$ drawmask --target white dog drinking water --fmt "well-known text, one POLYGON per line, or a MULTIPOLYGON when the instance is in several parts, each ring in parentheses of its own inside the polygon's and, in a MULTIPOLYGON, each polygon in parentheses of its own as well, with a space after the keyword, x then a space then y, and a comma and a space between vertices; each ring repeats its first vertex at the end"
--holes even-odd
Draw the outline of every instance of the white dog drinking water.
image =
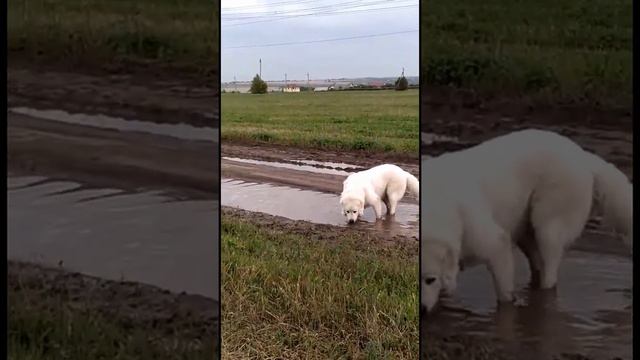
POLYGON ((527 257, 532 276, 532 285, 546 290, 556 287, 560 263, 566 249, 581 235, 593 208, 602 212, 604 223, 623 235, 631 249, 633 240, 632 185, 624 174, 614 166, 595 155, 585 151, 566 137, 551 132, 536 130, 523 130, 493 139, 471 148, 422 161, 423 187, 421 205, 421 270, 422 306, 429 312, 436 304, 441 292, 450 293, 455 291, 459 269, 464 265, 485 264, 492 273, 498 302, 514 302, 514 248, 519 247, 527 257))
POLYGON ((343 190, 340 199, 343 214, 349 223, 355 223, 362 214, 363 216, 365 207, 373 207, 377 219, 381 219, 383 215, 382 210, 382 203, 386 204, 387 212, 391 216, 395 215, 398 203, 404 196, 407 189, 418 197, 419 195, 419 182, 416 177, 395 165, 387 164, 374 167, 370 169, 349 175, 343 183, 343 190))

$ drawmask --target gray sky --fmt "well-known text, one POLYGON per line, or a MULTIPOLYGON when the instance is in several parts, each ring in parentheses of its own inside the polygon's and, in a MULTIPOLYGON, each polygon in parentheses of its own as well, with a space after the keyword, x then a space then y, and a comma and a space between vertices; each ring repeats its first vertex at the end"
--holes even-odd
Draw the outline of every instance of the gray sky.
POLYGON ((262 57, 262 77, 266 80, 283 80, 285 72, 289 80, 304 80, 308 71, 311 79, 358 77, 398 76, 404 67, 406 76, 417 76, 419 71, 419 30, 418 0, 222 0, 222 82, 233 81, 234 74, 239 82, 249 80, 259 72, 258 60, 262 57), (355 39, 280 46, 236 48, 246 46, 331 40, 351 37, 361 37, 355 39), (393 35, 377 36, 375 35, 397 33, 393 35))

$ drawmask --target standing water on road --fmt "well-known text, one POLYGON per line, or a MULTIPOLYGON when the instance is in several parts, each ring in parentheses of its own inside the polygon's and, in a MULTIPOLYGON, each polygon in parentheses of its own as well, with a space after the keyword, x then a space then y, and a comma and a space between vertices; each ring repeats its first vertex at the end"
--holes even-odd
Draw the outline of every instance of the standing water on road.
MULTIPOLYGON (((561 267, 557 292, 531 291, 526 289, 529 276, 525 258, 521 255, 517 257, 518 270, 517 282, 518 296, 525 304, 517 307, 502 307, 497 311, 491 276, 484 267, 473 267, 460 273, 456 293, 453 298, 443 299, 441 311, 436 312, 423 324, 431 331, 439 333, 450 333, 486 336, 494 336, 509 349, 523 355, 522 359, 549 359, 562 353, 580 354, 595 359, 632 359, 632 263, 628 256, 574 250, 569 252, 561 267)), ((615 244, 616 239, 601 239, 601 244, 615 244)))
POLYGON ((10 177, 8 179, 8 259, 31 261, 55 266, 61 263, 65 268, 95 276, 116 280, 122 279, 155 285, 172 291, 203 295, 210 298, 219 299, 218 288, 218 203, 210 200, 180 201, 158 192, 129 192, 117 189, 90 189, 73 182, 49 181, 45 178, 35 177, 10 177))
MULTIPOLYGON (((231 179, 222 179, 221 187, 222 195, 222 205, 232 207, 284 217, 294 220, 304 220, 314 223, 347 226, 345 218, 342 214, 339 202, 339 195, 308 190, 304 190, 291 187, 260 183, 255 183, 231 179)), ((385 232, 392 234, 399 234, 407 236, 417 236, 418 230, 418 205, 400 202, 395 217, 376 222, 372 208, 365 209, 364 219, 354 226, 369 227, 373 226, 385 232)))

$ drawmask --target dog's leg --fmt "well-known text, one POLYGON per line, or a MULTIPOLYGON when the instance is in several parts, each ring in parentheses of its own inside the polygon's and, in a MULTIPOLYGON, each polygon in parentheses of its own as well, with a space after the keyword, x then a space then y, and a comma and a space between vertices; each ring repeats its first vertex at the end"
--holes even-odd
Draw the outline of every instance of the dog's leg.
POLYGON ((540 289, 554 289, 557 283, 558 273, 561 261, 564 254, 564 250, 565 243, 562 239, 562 232, 555 226, 550 226, 550 224, 539 231, 538 240, 538 245, 540 252, 540 256, 542 260, 542 267, 540 283, 540 289))
POLYGON ((508 234, 504 233, 497 239, 496 243, 495 250, 489 260, 488 265, 493 277, 497 298, 499 303, 512 303, 514 300, 515 274, 514 255, 514 249, 508 234))
POLYGON ((398 197, 397 194, 393 194, 389 196, 388 197, 388 201, 389 205, 388 209, 388 213, 393 216, 396 212, 398 203, 400 201, 401 197, 398 197))
POLYGON ((535 289, 540 288, 541 274, 542 262, 539 250, 537 247, 537 244, 535 240, 535 234, 533 233, 533 229, 527 229, 526 233, 522 237, 522 238, 518 243, 519 248, 521 249, 527 258, 529 264, 530 274, 530 288, 535 289))
POLYGON ((383 217, 382 206, 382 201, 378 198, 374 200, 372 206, 373 206, 376 217, 376 219, 380 219, 383 217))

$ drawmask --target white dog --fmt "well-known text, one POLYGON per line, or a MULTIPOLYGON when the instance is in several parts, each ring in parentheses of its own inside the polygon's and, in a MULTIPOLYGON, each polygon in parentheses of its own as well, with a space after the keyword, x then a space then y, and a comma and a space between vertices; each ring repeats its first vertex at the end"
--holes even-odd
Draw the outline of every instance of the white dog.
POLYGON ((421 233, 421 271, 422 305, 429 312, 437 302, 441 291, 448 293, 455 291, 458 272, 464 265, 485 264, 492 274, 499 303, 514 301, 514 248, 519 247, 528 259, 534 288, 550 289, 555 287, 561 259, 569 245, 580 236, 591 213, 593 200, 603 215, 604 222, 623 235, 631 250, 633 241, 632 185, 624 174, 611 164, 584 150, 567 138, 551 132, 536 130, 523 130, 493 139, 475 147, 422 161, 423 179, 421 233))
POLYGON ((349 223, 355 223, 360 215, 362 216, 366 207, 373 207, 377 218, 378 219, 382 218, 382 204, 384 201, 389 215, 395 215, 398 202, 403 198, 407 189, 418 197, 419 195, 419 182, 416 177, 395 165, 387 164, 374 167, 370 169, 349 175, 343 183, 343 190, 340 199, 343 215, 345 215, 349 223))

